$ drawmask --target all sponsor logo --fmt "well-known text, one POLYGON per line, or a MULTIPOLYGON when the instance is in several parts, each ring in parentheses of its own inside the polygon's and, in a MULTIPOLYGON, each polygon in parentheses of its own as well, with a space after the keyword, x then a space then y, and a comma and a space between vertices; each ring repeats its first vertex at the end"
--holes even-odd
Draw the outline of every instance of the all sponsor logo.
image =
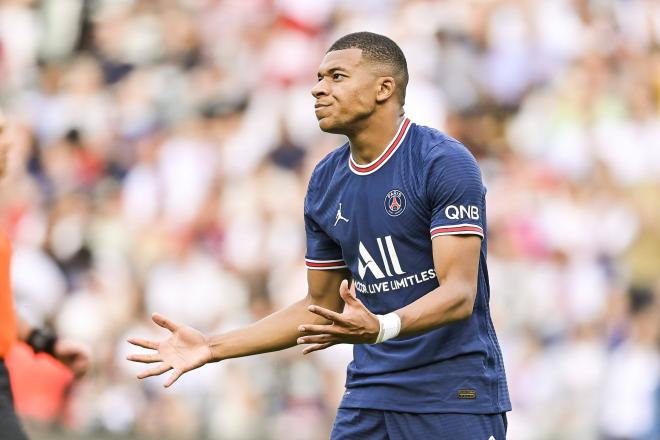
POLYGON ((359 243, 359 260, 358 269, 360 278, 364 279, 368 269, 376 279, 382 279, 386 277, 385 273, 389 276, 393 276, 393 272, 398 275, 406 274, 402 269, 391 236, 384 237, 385 247, 383 244, 383 239, 379 237, 377 241, 383 266, 385 272, 381 269, 367 249, 361 241, 359 243))
POLYGON ((435 270, 432 268, 413 274, 408 274, 403 268, 394 245, 392 237, 388 235, 382 238, 377 238, 376 241, 378 246, 379 254, 373 254, 381 257, 377 261, 367 248, 361 241, 359 242, 358 273, 360 280, 356 279, 355 282, 356 289, 359 293, 366 294, 375 294, 380 293, 393 292, 403 288, 407 288, 436 278, 435 270), (376 282, 365 281, 366 274, 370 273, 372 278, 376 280, 376 282))

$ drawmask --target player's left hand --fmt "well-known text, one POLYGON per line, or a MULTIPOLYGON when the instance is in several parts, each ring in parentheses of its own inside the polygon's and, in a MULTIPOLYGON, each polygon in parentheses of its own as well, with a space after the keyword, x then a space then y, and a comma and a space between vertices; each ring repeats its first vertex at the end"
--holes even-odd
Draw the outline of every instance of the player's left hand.
POLYGON ((90 364, 90 350, 86 345, 76 342, 63 339, 58 339, 54 348, 54 357, 68 367, 73 373, 75 377, 81 377, 88 371, 90 364))
POLYGON ((314 305, 310 305, 307 310, 331 321, 331 324, 324 325, 302 324, 298 329, 304 336, 298 337, 297 344, 316 344, 305 348, 302 354, 307 354, 315 351, 324 349, 336 344, 343 343, 359 344, 366 343, 375 343, 380 330, 380 323, 376 315, 370 312, 356 296, 354 283, 349 290, 348 280, 343 280, 340 287, 340 295, 344 302, 344 308, 342 314, 314 305))

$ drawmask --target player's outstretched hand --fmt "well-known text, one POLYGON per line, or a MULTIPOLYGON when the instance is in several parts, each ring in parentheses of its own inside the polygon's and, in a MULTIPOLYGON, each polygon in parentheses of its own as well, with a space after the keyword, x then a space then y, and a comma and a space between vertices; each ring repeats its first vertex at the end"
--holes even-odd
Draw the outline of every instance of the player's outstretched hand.
POLYGON ((324 349, 336 344, 343 343, 359 344, 364 343, 375 343, 380 330, 380 324, 378 318, 366 308, 362 302, 356 297, 354 283, 349 290, 348 280, 343 280, 340 287, 340 295, 345 304, 342 314, 314 305, 309 306, 308 310, 331 321, 331 324, 325 325, 302 324, 298 329, 304 336, 298 337, 297 344, 314 344, 307 347, 303 350, 303 355, 315 351, 324 349))
POLYGON ((128 342, 134 345, 157 351, 153 353, 128 355, 127 360, 144 363, 159 363, 154 367, 138 374, 138 379, 159 375, 170 370, 174 370, 164 386, 169 387, 184 373, 200 367, 212 360, 211 351, 206 337, 199 331, 191 327, 177 324, 157 313, 153 313, 152 319, 155 323, 171 332, 169 338, 159 342, 129 337, 128 342))

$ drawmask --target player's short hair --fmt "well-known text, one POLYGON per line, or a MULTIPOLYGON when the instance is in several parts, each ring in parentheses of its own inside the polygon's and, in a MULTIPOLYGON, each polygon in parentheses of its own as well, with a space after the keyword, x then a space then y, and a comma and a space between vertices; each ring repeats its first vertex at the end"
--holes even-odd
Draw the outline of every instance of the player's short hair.
POLYGON ((400 47, 391 39, 382 35, 370 32, 356 32, 345 35, 334 42, 327 52, 354 48, 362 50, 363 57, 372 62, 380 64, 391 70, 391 75, 395 78, 401 104, 404 105, 406 88, 409 79, 406 59, 404 54, 400 47))

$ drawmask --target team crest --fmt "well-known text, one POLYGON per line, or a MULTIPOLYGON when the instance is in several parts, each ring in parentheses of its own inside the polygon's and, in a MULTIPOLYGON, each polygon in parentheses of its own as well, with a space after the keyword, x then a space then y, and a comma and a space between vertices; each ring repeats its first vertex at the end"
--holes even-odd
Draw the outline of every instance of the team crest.
POLYGON ((404 210, 406 206, 406 200, 404 194, 399 190, 391 190, 386 196, 384 203, 386 212, 391 216, 399 216, 404 210))

